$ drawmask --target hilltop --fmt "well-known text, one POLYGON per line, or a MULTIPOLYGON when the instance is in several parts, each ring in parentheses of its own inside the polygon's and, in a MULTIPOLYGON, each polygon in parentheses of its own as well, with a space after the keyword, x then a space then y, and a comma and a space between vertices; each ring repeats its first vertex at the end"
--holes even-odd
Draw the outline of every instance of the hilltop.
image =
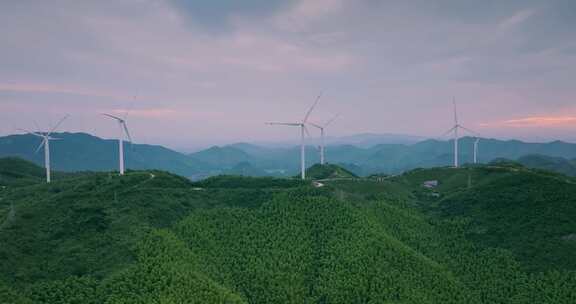
POLYGON ((8 188, 0 192, 0 244, 0 303, 359 303, 572 303, 576 295, 576 266, 570 258, 575 246, 571 236, 574 230, 574 181, 567 176, 515 167, 481 166, 458 169, 446 168, 421 169, 385 179, 327 180, 325 187, 315 188, 308 182, 293 179, 220 176, 194 182, 160 171, 131 171, 122 177, 107 173, 63 177, 49 185, 38 183, 8 188), (436 179, 439 185, 433 189, 422 188, 422 182, 436 179), (531 190, 519 194, 524 184, 531 190))
POLYGON ((568 269, 576 270, 576 262, 573 258, 573 253, 576 248, 576 243, 568 240, 576 231, 576 223, 571 219, 576 212, 576 180, 567 176, 546 171, 534 170, 520 166, 503 166, 494 165, 456 170, 449 168, 412 171, 400 177, 403 182, 416 188, 424 209, 436 215, 448 218, 465 218, 467 222, 466 229, 469 239, 482 246, 507 249, 515 255, 525 268, 532 271, 549 269, 564 270, 568 269), (439 185, 435 190, 425 190, 421 185, 425 180, 437 180, 439 185), (431 191, 441 194, 439 198, 427 195, 431 191))
POLYGON ((340 166, 332 164, 327 164, 323 165, 319 164, 316 164, 306 169, 306 177, 310 179, 327 179, 350 178, 357 178, 358 176, 346 169, 340 166))
MULTIPOLYGON (((17 157, 7 157, 1 158, 0 156, 0 186, 12 186, 10 187, 30 185, 40 183, 45 180, 46 170, 33 163, 17 157)), ((52 172, 54 178, 56 179, 91 174, 88 172, 74 173, 56 172, 52 172)))

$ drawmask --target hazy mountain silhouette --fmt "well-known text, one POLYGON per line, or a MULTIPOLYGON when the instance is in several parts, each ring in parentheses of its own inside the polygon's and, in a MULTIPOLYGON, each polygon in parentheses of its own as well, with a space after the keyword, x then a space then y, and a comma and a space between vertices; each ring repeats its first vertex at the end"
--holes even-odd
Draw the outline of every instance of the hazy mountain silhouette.
MULTIPOLYGON (((161 146, 125 143, 127 169, 160 169, 195 179, 222 173, 256 175, 292 176, 299 171, 299 146, 269 147, 245 143, 239 143, 223 146, 216 146, 187 155, 161 146)), ((326 150, 327 162, 340 165, 358 175, 367 175, 375 173, 395 174, 419 167, 425 168, 451 165, 453 161, 453 141, 426 140, 413 144, 380 144, 367 147, 352 145, 327 145, 326 150)), ((91 170, 95 171, 116 170, 118 161, 117 141, 99 138, 85 133, 58 133, 53 136, 63 139, 52 143, 52 163, 54 170, 65 171, 91 170)), ((479 162, 486 163, 499 158, 517 160, 528 155, 541 155, 555 158, 576 159, 576 144, 558 141, 547 143, 528 143, 516 140, 481 139, 479 147, 479 162)), ((44 156, 42 151, 34 152, 40 142, 36 137, 29 135, 12 135, 0 138, 0 157, 9 156, 17 156, 42 166, 44 156)), ((467 137, 460 140, 460 158, 462 163, 472 163, 474 138, 467 137)), ((317 146, 309 145, 306 149, 306 158, 308 167, 319 162, 319 155, 317 146)), ((546 168, 569 174, 564 163, 546 168)))
MULTIPOLYGON (((51 161, 53 169, 59 171, 101 171, 118 170, 118 142, 114 140, 103 139, 84 133, 53 133, 54 137, 62 139, 51 142, 51 161)), ((160 169, 172 172, 187 177, 192 177, 210 169, 209 165, 178 152, 156 145, 135 144, 125 143, 125 151, 126 167, 130 169, 160 169)), ((0 138, 0 157, 11 156, 17 156, 40 165, 44 163, 44 155, 42 150, 35 154, 36 147, 41 143, 39 139, 31 135, 13 135, 0 138)))

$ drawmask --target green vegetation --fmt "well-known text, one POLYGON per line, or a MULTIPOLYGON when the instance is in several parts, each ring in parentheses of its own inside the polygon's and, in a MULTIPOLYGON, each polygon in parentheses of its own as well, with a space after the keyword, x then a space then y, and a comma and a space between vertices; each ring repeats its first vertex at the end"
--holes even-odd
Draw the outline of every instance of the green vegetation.
POLYGON ((414 170, 401 176, 365 180, 343 179, 326 182, 325 188, 314 188, 309 183, 293 179, 251 178, 236 176, 219 176, 195 183, 161 171, 132 171, 122 177, 104 173, 65 177, 50 185, 40 184, 9 186, 0 193, 0 303, 107 303, 392 303, 536 303, 573 304, 576 299, 576 266, 570 258, 576 246, 570 235, 576 233, 574 199, 576 185, 566 176, 519 168, 492 165, 458 169, 444 168, 414 170), (438 179, 438 188, 425 189, 422 182, 438 179), (10 209, 16 213, 6 225, 1 225, 10 209))
POLYGON ((576 223, 572 218, 576 212, 576 180, 564 175, 538 170, 532 170, 511 162, 499 162, 489 166, 485 166, 455 170, 450 168, 413 171, 398 178, 415 189, 414 193, 420 198, 420 207, 429 213, 442 218, 459 219, 463 218, 467 221, 466 232, 468 239, 483 247, 500 248, 511 251, 526 270, 530 271, 559 270, 576 270, 576 262, 572 253, 576 250, 576 243, 569 240, 569 236, 576 233, 576 223), (437 190, 441 195, 440 199, 425 195, 431 190, 426 190, 421 187, 422 182, 434 178, 440 181, 437 190))
POLYGON ((6 186, 10 185, 14 186, 19 185, 23 185, 37 183, 44 177, 45 171, 41 168, 20 158, 8 157, 6 158, 0 158, 0 186, 6 186))
POLYGON ((269 177, 263 177, 259 178, 228 175, 220 175, 222 176, 211 177, 193 184, 198 187, 215 188, 240 189, 252 189, 275 188, 291 188, 305 185, 306 184, 299 179, 288 179, 269 177))
POLYGON ((357 176, 351 172, 337 165, 332 164, 328 164, 322 165, 320 164, 316 164, 305 170, 307 178, 314 179, 327 179, 350 178, 357 178, 357 176))
POLYGON ((576 176, 576 159, 570 160, 564 158, 558 157, 554 157, 542 155, 527 155, 516 160, 523 165, 527 167, 532 168, 552 171, 564 174, 571 176, 576 176))

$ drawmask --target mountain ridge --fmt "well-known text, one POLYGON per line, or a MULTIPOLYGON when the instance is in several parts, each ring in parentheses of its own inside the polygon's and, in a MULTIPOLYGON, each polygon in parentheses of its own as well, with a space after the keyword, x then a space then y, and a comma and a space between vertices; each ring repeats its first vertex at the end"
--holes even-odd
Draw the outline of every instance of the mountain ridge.
MULTIPOLYGON (((126 168, 137 169, 150 169, 155 168, 169 171, 195 180, 219 174, 233 174, 282 176, 286 177, 297 174, 300 166, 299 147, 295 146, 283 147, 267 147, 246 143, 238 143, 213 147, 189 154, 185 154, 157 145, 135 144, 125 143, 126 168)), ((361 147, 353 145, 326 145, 326 157, 328 162, 342 166, 361 176, 367 176, 373 174, 397 174, 419 167, 447 166, 452 164, 453 142, 429 139, 412 144, 379 144, 368 147, 361 147)), ((53 142, 53 166, 56 170, 67 171, 77 171, 88 170, 99 171, 114 170, 117 165, 117 144, 115 140, 103 139, 84 133, 55 133, 65 140, 53 142)), ((516 140, 481 139, 479 147, 479 162, 486 163, 498 158, 516 160, 524 156, 537 154, 568 159, 576 158, 576 144, 557 141, 546 143, 527 143, 516 140)), ((30 135, 13 135, 0 138, 0 156, 18 156, 41 165, 43 161, 43 154, 33 152, 39 143, 38 139, 30 135)), ((464 136, 461 140, 460 160, 464 163, 472 163, 472 150, 474 138, 464 136)), ((306 145, 307 168, 319 162, 319 152, 316 146, 306 145)))

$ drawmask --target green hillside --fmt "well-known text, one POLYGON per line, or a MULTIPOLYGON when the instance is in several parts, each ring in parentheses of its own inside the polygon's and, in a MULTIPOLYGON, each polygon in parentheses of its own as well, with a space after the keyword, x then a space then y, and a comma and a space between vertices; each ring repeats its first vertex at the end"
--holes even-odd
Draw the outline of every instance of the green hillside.
POLYGON ((518 159, 517 161, 526 167, 547 170, 557 172, 568 175, 572 176, 576 176, 576 159, 570 160, 560 157, 554 157, 543 155, 527 155, 518 159))
POLYGON ((7 188, 0 196, 0 303, 406 303, 573 303, 576 298, 576 269, 569 257, 574 251, 571 235, 574 217, 572 180, 565 176, 492 166, 457 169, 443 168, 412 171, 404 175, 385 179, 329 181, 323 188, 314 188, 308 182, 286 179, 221 176, 194 183, 167 173, 156 171, 132 171, 122 177, 107 173, 63 178, 50 185, 40 184, 7 188), (546 185, 518 194, 520 184, 542 184, 546 185), (437 189, 424 189, 421 183, 433 179, 440 181, 437 189), (550 251, 558 258, 550 260, 550 251))
POLYGON ((415 187, 421 187, 415 192, 420 194, 421 205, 428 211, 445 218, 467 220, 467 238, 485 247, 503 248, 511 251, 528 271, 538 271, 551 269, 564 270, 576 270, 576 263, 573 253, 576 249, 576 243, 571 240, 571 236, 576 234, 576 222, 572 218, 576 213, 576 180, 567 176, 546 171, 533 170, 515 166, 488 166, 455 170, 450 168, 415 171, 404 175, 401 179, 415 187), (436 190, 441 195, 438 199, 425 194, 431 190, 425 190, 420 186, 423 181, 436 179, 440 182, 436 190))
POLYGON ((344 168, 337 165, 331 164, 327 164, 323 165, 319 164, 316 164, 306 169, 306 174, 307 178, 314 179, 326 179, 349 178, 356 178, 357 176, 353 173, 344 168))
POLYGON ((0 158, 0 186, 3 186, 19 184, 36 183, 40 181, 45 175, 45 170, 36 165, 32 163, 19 158, 11 157, 7 157, 5 158, 0 158))

